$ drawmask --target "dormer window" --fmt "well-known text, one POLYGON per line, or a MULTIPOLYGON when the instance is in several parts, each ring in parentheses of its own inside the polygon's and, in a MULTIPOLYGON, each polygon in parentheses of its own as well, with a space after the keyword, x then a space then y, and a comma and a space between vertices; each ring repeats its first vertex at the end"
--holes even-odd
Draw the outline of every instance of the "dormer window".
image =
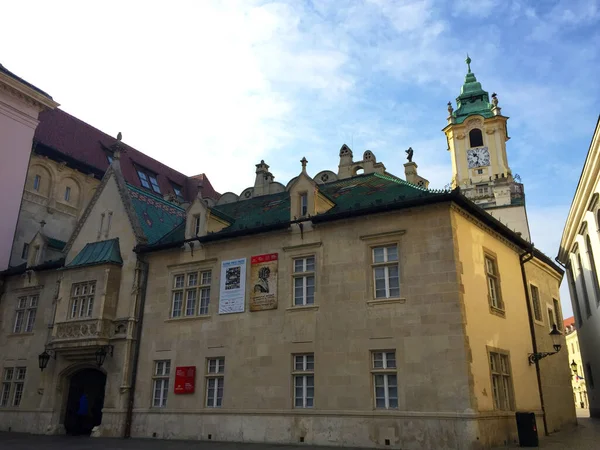
POLYGON ((306 216, 308 212, 308 197, 307 193, 303 193, 301 194, 300 195, 300 216, 306 216))
POLYGON ((112 164, 114 158, 113 157, 111 154, 107 154, 107 160, 109 164, 112 164))
POLYGON ((183 202, 184 200, 182 187, 174 183, 171 183, 173 190, 174 193, 177 198, 178 201, 183 202))
POLYGON ((478 147, 482 147, 484 145, 483 142, 483 137, 482 132, 479 128, 474 128, 469 132, 470 148, 478 147))
POLYGON ((194 235, 198 236, 200 233, 200 229, 201 217, 199 214, 194 216, 193 227, 194 225, 194 235))
POLYGON ((162 194, 157 180, 157 175, 145 169, 138 167, 136 170, 142 186, 147 189, 150 189, 159 194, 162 194))

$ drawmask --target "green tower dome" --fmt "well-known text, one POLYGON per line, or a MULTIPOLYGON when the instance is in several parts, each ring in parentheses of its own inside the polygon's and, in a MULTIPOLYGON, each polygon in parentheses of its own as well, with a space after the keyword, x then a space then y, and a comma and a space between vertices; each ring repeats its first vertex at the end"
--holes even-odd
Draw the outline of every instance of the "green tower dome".
POLYGON ((455 119, 455 123, 462 123, 468 117, 475 114, 488 118, 493 116, 492 108, 492 104, 490 104, 488 92, 482 89, 481 83, 477 81, 474 73, 472 73, 470 68, 471 58, 467 55, 466 61, 468 68, 468 72, 465 77, 465 81, 461 88, 461 94, 456 98, 457 108, 452 114, 455 119))

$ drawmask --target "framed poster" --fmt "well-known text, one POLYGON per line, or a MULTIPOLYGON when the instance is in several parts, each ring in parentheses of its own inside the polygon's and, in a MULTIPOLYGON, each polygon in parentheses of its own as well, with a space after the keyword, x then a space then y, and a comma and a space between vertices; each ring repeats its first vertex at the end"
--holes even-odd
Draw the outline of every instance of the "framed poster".
POLYGON ((246 267, 246 257, 240 259, 223 261, 221 265, 220 293, 219 298, 219 314, 223 314, 244 312, 245 308, 245 289, 246 267))
POLYGON ((194 393, 195 389, 195 382, 196 366, 184 366, 182 367, 176 367, 175 383, 174 388, 174 394, 183 394, 194 393))
POLYGON ((250 311, 256 311, 276 309, 278 304, 277 293, 278 269, 278 253, 273 253, 254 256, 251 259, 250 311))

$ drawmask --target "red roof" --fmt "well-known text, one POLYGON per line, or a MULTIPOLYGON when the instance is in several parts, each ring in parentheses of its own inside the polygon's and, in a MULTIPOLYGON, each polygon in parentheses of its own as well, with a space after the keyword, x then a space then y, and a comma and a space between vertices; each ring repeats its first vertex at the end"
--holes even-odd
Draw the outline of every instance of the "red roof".
MULTIPOLYGON (((116 138, 110 136, 69 114, 59 109, 42 111, 39 116, 40 122, 35 133, 34 140, 61 153, 104 172, 109 166, 106 149, 118 142, 116 138)), ((199 180, 201 185, 202 196, 217 199, 219 195, 214 189, 205 174, 189 177, 169 167, 122 142, 119 144, 126 149, 121 152, 120 162, 123 175, 127 182, 144 190, 136 170, 136 165, 155 173, 162 194, 173 193, 172 182, 182 187, 185 200, 192 201, 197 195, 199 180)))
POLYGON ((565 329, 566 328, 572 326, 574 326, 575 322, 575 320, 573 316, 563 320, 565 329))

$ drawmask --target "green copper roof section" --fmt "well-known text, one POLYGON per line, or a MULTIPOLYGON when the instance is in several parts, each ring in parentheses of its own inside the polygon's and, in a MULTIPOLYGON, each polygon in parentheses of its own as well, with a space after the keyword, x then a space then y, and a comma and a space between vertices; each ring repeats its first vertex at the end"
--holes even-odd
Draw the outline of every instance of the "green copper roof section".
POLYGON ((66 267, 71 268, 110 263, 122 265, 123 262, 120 253, 119 238, 109 240, 96 242, 87 244, 66 267))
POLYGON ((462 123, 468 117, 472 115, 480 115, 486 118, 492 117, 493 115, 488 92, 482 89, 481 83, 477 81, 475 74, 471 72, 470 64, 472 59, 467 55, 466 61, 468 68, 468 72, 465 78, 465 82, 461 88, 461 93, 456 99, 457 105, 457 109, 452 113, 458 124, 462 123))
POLYGON ((282 192, 253 198, 215 206, 211 210, 215 215, 229 221, 233 220, 233 223, 222 231, 231 231, 255 228, 263 226, 286 222, 290 221, 290 200, 288 192, 282 192))
POLYGON ((62 251, 66 245, 66 241, 59 240, 54 238, 46 237, 48 243, 48 247, 52 249, 56 249, 57 250, 62 251))
POLYGON ((131 185, 127 185, 134 209, 140 223, 148 244, 156 243, 186 220, 185 210, 179 206, 149 192, 131 185))

